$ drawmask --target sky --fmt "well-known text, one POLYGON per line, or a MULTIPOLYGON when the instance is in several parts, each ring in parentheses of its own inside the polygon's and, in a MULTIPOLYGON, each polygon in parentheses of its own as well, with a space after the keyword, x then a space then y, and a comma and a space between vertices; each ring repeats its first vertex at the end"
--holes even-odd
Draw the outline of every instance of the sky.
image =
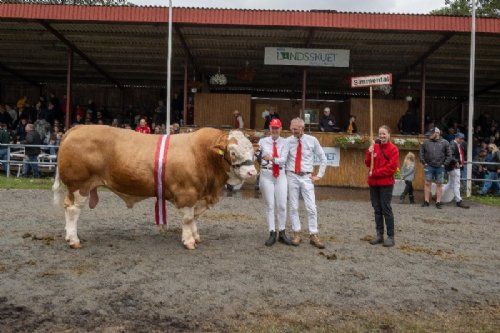
MULTIPOLYGON (((355 0, 260 0, 172 0, 175 7, 206 7, 229 8, 262 9, 279 9, 298 10, 325 9, 342 11, 361 12, 407 13, 416 13, 425 14, 433 10, 444 6, 444 0, 371 0, 367 1, 355 0)), ((168 6, 168 0, 128 0, 131 2, 138 5, 168 6)))

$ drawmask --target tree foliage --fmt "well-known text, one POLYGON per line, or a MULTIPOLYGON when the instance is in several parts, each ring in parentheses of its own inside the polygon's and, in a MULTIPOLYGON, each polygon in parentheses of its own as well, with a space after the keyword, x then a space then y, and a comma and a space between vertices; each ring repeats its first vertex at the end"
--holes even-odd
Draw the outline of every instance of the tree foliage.
POLYGON ((8 4, 6 3, 15 4, 43 4, 64 5, 75 5, 98 6, 135 6, 126 0, 0 0, 0 5, 1 3, 8 4))
MULTIPOLYGON (((438 15, 463 16, 472 16, 472 0, 445 0, 445 7, 433 11, 429 14, 438 15)), ((476 16, 481 17, 500 17, 500 0, 476 0, 476 16)))

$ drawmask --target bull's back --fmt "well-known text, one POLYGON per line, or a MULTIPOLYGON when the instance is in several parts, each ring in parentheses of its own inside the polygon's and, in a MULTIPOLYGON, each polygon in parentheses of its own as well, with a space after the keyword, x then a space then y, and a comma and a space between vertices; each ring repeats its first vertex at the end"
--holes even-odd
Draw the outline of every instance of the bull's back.
POLYGON ((71 188, 87 190, 96 186, 104 185, 116 191, 125 193, 132 189, 140 195, 150 194, 146 189, 149 185, 149 174, 153 165, 153 160, 149 166, 150 155, 154 155, 156 136, 142 134, 129 130, 100 125, 84 125, 71 129, 64 138, 59 149, 58 166, 60 178, 64 184, 71 188))
MULTIPOLYGON (((160 135, 151 135, 139 133, 129 130, 100 125, 84 125, 71 129, 64 138, 59 149, 58 166, 61 181, 72 190, 81 190, 85 193, 98 186, 103 185, 119 193, 132 196, 147 197, 154 196, 154 178, 155 156, 157 145, 160 135)), ((219 178, 214 173, 222 172, 224 177, 223 170, 214 169, 207 157, 208 151, 213 144, 224 132, 216 129, 204 128, 192 133, 171 135, 166 168, 167 198, 172 199, 173 193, 182 193, 186 191, 203 195, 206 191, 207 182, 214 178, 219 178)))

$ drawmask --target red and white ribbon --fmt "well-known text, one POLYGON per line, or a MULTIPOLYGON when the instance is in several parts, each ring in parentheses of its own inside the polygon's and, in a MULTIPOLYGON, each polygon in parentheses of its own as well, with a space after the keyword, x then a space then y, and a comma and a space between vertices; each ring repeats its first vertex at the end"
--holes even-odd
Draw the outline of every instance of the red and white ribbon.
POLYGON ((157 225, 167 225, 167 217, 165 195, 165 171, 168 149, 170 139, 170 135, 164 135, 159 138, 157 145, 155 156, 154 182, 156 199, 155 208, 155 220, 157 225))

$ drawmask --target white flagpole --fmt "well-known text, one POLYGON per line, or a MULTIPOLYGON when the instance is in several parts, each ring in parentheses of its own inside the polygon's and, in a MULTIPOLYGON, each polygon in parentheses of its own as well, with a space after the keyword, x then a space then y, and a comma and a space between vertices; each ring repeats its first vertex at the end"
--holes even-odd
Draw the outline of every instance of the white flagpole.
POLYGON ((172 46, 172 10, 173 12, 172 4, 172 0, 169 0, 168 24, 168 43, 167 66, 167 80, 166 103, 166 134, 170 134, 170 125, 171 103, 171 68, 172 46))
POLYGON ((472 0, 471 35, 470 60, 469 99, 468 116, 468 131, 467 154, 467 169, 466 167, 467 175, 466 196, 469 197, 471 196, 472 184, 472 163, 471 165, 472 160, 473 146, 472 148, 473 140, 473 128, 474 106, 474 83, 475 61, 475 43, 476 17, 476 0, 472 0))

